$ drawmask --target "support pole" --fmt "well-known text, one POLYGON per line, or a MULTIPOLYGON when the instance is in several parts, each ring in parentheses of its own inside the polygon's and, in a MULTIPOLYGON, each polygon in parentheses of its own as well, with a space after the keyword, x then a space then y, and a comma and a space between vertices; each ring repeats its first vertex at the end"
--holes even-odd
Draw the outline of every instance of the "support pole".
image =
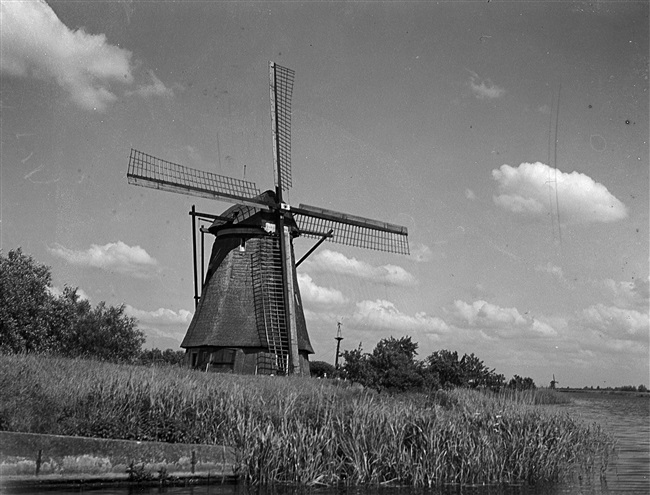
POLYGON ((296 263, 296 267, 297 267, 309 256, 328 238, 332 236, 333 232, 333 229, 330 229, 327 234, 324 234, 320 240, 296 263))
POLYGON ((197 278, 197 262, 196 229, 196 212, 195 205, 192 205, 190 214, 192 217, 192 229, 193 251, 193 263, 194 285, 194 292, 195 308, 197 308, 199 300, 197 278))
POLYGON ((202 296, 202 292, 203 286, 205 282, 205 270, 204 249, 204 241, 205 233, 203 229, 200 229, 201 237, 201 286, 200 284, 201 292, 200 297, 202 296))

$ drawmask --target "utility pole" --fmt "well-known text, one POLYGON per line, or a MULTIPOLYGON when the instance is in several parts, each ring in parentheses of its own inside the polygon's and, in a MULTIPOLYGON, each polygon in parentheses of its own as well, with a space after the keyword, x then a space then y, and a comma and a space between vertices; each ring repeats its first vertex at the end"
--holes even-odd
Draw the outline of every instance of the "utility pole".
POLYGON ((339 368, 340 345, 340 344, 343 339, 343 338, 341 334, 341 322, 337 322, 337 335, 335 339, 337 342, 335 361, 335 369, 338 370, 339 368))

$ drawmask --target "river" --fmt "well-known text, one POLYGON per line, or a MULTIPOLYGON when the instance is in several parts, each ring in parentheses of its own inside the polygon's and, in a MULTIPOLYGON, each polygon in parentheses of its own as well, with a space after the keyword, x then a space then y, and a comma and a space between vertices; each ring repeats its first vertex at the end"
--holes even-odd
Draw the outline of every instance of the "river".
MULTIPOLYGON (((152 488, 138 488, 104 487, 97 489, 70 489, 50 491, 51 495, 66 495, 82 493, 101 495, 150 495, 164 493, 170 495, 288 495, 308 494, 313 495, 363 495, 367 494, 392 495, 448 495, 455 494, 478 495, 532 495, 589 494, 598 495, 621 494, 650 494, 650 394, 624 393, 609 393, 592 391, 564 392, 572 398, 571 403, 555 406, 546 406, 560 409, 589 423, 597 422, 608 432, 616 438, 618 455, 610 463, 604 479, 589 483, 576 482, 547 486, 477 486, 451 487, 426 490, 389 487, 366 489, 355 488, 341 489, 304 489, 289 487, 263 488, 247 488, 241 485, 222 485, 152 488)), ((33 491, 20 493, 42 493, 33 491)))

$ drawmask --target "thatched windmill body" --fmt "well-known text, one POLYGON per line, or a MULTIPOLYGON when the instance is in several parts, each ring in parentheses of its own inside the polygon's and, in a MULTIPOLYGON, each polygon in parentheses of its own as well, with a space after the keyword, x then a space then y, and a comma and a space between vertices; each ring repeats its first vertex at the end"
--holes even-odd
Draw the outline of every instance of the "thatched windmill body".
POLYGON ((196 296, 197 308, 181 346, 186 349, 188 365, 199 368, 244 373, 272 374, 309 373, 308 357, 313 351, 307 331, 295 267, 303 260, 295 261, 293 239, 300 235, 320 239, 303 259, 325 240, 365 248, 408 255, 407 229, 401 226, 302 204, 295 208, 283 202, 283 194, 291 185, 291 100, 294 72, 271 62, 269 66, 275 190, 260 192, 254 183, 182 166, 132 149, 127 176, 130 184, 235 203, 221 215, 201 214, 213 222, 206 230, 215 237, 200 297, 196 296))

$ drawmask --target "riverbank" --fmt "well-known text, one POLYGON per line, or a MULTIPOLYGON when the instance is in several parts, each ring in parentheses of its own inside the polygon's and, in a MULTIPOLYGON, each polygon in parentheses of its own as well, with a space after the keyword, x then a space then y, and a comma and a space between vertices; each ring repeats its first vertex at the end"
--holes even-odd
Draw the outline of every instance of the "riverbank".
POLYGON ((215 445, 172 444, 157 442, 149 442, 10 432, 0 431, 0 491, 5 494, 8 490, 32 488, 43 488, 65 485, 89 485, 139 482, 143 483, 168 484, 181 482, 198 483, 213 483, 234 482, 236 457, 233 448, 215 445))
POLYGON ((391 397, 332 381, 306 378, 218 375, 171 367, 163 368, 123 365, 29 355, 9 356, 0 356, 0 430, 183 444, 226 445, 234 449, 237 476, 246 482, 263 484, 286 483, 302 485, 353 485, 394 484, 418 487, 452 485, 536 483, 556 482, 577 476, 597 476, 606 467, 612 448, 612 439, 598 427, 535 405, 543 395, 532 392, 497 394, 466 389, 391 397))

